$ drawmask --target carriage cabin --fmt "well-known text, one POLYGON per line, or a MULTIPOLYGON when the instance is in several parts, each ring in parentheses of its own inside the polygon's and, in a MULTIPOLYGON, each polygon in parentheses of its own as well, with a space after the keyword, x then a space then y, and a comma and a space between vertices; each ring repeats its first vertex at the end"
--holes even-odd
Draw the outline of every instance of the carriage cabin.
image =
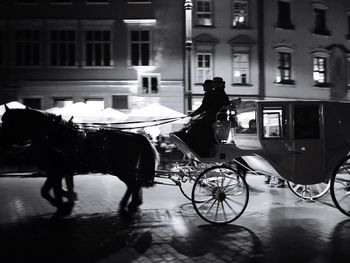
POLYGON ((350 151, 350 103, 306 100, 295 101, 287 100, 277 100, 275 101, 250 101, 242 103, 237 109, 236 116, 238 124, 233 136, 234 147, 253 170, 276 176, 281 176, 290 181, 300 184, 314 184, 327 181, 330 177, 336 166, 350 151), (255 120, 256 128, 248 127, 252 120, 255 120))

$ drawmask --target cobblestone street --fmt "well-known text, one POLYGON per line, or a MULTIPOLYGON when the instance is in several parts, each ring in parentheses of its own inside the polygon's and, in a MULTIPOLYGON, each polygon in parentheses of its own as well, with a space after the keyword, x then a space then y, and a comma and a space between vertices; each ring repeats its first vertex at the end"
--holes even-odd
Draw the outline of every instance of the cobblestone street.
POLYGON ((159 185, 144 190, 144 203, 139 214, 132 218, 121 217, 117 212, 118 204, 125 190, 124 185, 114 177, 106 175, 84 175, 75 177, 79 200, 70 217, 57 221, 49 220, 55 210, 39 195, 44 178, 0 177, 0 241, 1 249, 0 262, 136 262, 304 262, 347 262, 350 255, 350 220, 334 207, 329 194, 314 203, 306 202, 299 199, 287 188, 270 188, 263 183, 264 178, 259 176, 248 176, 247 182, 250 186, 250 199, 247 209, 239 219, 226 226, 214 226, 203 221, 195 212, 191 204, 181 193, 177 187, 159 185))

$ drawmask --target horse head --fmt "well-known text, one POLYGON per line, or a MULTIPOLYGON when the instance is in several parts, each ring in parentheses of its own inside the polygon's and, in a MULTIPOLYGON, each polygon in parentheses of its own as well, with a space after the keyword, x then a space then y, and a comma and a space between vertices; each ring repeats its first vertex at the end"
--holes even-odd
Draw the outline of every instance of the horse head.
POLYGON ((30 109, 9 109, 7 105, 5 105, 5 112, 2 117, 2 126, 1 130, 2 142, 3 146, 7 147, 11 146, 16 145, 16 147, 27 147, 30 143, 32 131, 33 126, 31 125, 30 120, 27 113, 30 109))

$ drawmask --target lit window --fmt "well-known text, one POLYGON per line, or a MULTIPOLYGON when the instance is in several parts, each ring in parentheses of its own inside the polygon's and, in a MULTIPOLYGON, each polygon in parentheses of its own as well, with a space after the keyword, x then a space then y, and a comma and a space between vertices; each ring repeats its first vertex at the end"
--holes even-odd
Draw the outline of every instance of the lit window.
POLYGON ((100 111, 98 110, 103 110, 104 108, 104 100, 102 99, 92 99, 88 98, 90 99, 85 99, 85 102, 87 106, 93 110, 100 111))
POLYGON ((36 66, 40 65, 40 30, 15 30, 15 62, 16 66, 36 66))
POLYGON ((150 64, 150 48, 151 46, 150 31, 146 30, 134 30, 130 31, 130 42, 131 48, 130 46, 131 54, 131 65, 136 66, 149 66, 150 64))
POLYGON ((287 52, 278 52, 278 64, 276 78, 275 82, 277 83, 288 84, 293 84, 294 82, 292 79, 292 71, 291 73, 292 66, 291 53, 287 52))
POLYGON ((158 93, 158 77, 156 76, 141 76, 142 84, 142 93, 145 94, 154 94, 158 93))
POLYGON ((198 0, 196 3, 196 13, 197 25, 204 26, 212 26, 213 24, 213 20, 212 15, 213 17, 212 8, 212 0, 198 0))
POLYGON ((85 66, 111 66, 111 32, 107 31, 87 30, 85 33, 85 66))
POLYGON ((254 111, 244 111, 242 112, 238 112, 236 116, 237 120, 238 126, 235 130, 235 134, 256 134, 257 132, 256 127, 252 126, 252 124, 255 120, 255 125, 256 123, 256 112, 254 111))
POLYGON ((69 98, 55 98, 53 103, 54 107, 65 107, 73 104, 73 99, 69 98))
POLYGON ((249 54, 247 53, 234 53, 233 56, 233 80, 234 84, 248 84, 250 81, 250 61, 249 54))
POLYGON ((233 0, 233 21, 232 23, 233 27, 244 27, 248 26, 249 12, 249 4, 248 0, 233 0))
POLYGON ((327 59, 324 57, 314 57, 313 60, 313 77, 316 86, 321 86, 326 84, 327 82, 327 59))
POLYGON ((286 137, 287 130, 286 123, 286 113, 284 107, 277 106, 275 107, 264 107, 263 110, 263 136, 264 138, 275 139, 286 137))
POLYGON ((294 29, 294 27, 291 22, 290 9, 290 3, 288 2, 282 1, 278 1, 278 20, 277 25, 279 28, 288 29, 294 29))
POLYGON ((196 69, 196 82, 199 83, 205 83, 203 82, 207 79, 211 79, 213 78, 212 73, 213 72, 212 65, 212 54, 210 53, 197 53, 196 56, 197 60, 196 69))
POLYGON ((76 66, 76 32, 73 30, 50 30, 50 66, 76 66))

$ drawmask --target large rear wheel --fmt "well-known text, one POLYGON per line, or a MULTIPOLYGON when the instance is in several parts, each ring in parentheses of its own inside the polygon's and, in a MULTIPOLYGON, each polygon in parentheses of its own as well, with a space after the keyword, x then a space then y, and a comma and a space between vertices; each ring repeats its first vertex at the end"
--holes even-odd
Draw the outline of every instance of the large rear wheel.
POLYGON ((246 208, 249 200, 249 188, 244 178, 235 170, 229 167, 223 166, 214 166, 201 173, 197 178, 194 184, 192 192, 192 203, 195 210, 200 217, 206 221, 213 224, 227 224, 239 218, 246 208))
POLYGON ((344 214, 350 217, 350 156, 348 156, 342 160, 336 168, 331 179, 331 196, 336 207, 344 214))

